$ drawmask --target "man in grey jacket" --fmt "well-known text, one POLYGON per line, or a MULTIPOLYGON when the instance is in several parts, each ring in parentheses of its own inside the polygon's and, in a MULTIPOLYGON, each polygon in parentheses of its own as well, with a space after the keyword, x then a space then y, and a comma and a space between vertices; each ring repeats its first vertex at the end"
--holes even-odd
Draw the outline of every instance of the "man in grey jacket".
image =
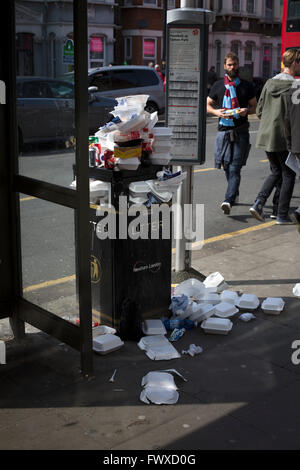
POLYGON ((252 216, 261 221, 264 221, 263 207, 275 186, 280 189, 279 196, 276 223, 281 225, 294 223, 289 216, 289 208, 295 182, 295 174, 285 163, 288 153, 284 130, 285 126, 284 120, 287 108, 287 101, 290 89, 293 83, 295 75, 300 75, 300 49, 290 49, 285 52, 282 58, 284 66, 283 72, 268 80, 265 85, 261 94, 256 111, 259 118, 261 120, 256 143, 256 147, 264 149, 270 162, 271 173, 265 181, 259 193, 253 206, 249 209, 252 216))

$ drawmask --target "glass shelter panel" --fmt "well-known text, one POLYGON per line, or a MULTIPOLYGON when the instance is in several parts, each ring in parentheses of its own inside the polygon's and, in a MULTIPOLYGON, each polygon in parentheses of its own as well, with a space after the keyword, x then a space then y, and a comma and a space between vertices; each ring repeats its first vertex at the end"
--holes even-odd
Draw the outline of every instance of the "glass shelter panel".
POLYGON ((21 252, 22 256, 22 277, 23 297, 27 300, 52 313, 59 316, 75 324, 78 317, 78 307, 76 289, 76 276, 74 210, 36 198, 20 195, 21 252))

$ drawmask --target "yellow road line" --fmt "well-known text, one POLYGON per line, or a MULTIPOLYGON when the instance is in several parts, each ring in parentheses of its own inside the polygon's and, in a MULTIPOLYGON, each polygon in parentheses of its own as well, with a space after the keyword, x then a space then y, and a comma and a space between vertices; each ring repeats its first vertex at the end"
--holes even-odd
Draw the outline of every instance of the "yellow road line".
MULTIPOLYGON (((192 248, 199 246, 204 245, 231 238, 248 233, 256 231, 270 227, 276 224, 276 221, 272 221, 270 222, 269 222, 254 226, 232 232, 209 238, 203 241, 204 242, 200 241, 192 243, 192 248)), ((176 248, 172 248, 172 253, 176 253, 176 248)))
POLYGON ((270 161, 268 159, 264 159, 259 161, 262 163, 265 163, 270 161))
MULTIPOLYGON (((276 220, 262 224, 253 226, 245 229, 239 230, 232 232, 209 238, 203 241, 204 245, 231 238, 248 233, 256 231, 270 227, 276 224, 276 220)), ((68 276, 54 280, 48 281, 38 284, 29 286, 23 289, 23 293, 29 292, 40 289, 57 285, 65 282, 74 281, 76 277, 74 273, 74 275, 68 276)), ((193 248, 202 245, 201 241, 192 244, 193 248)), ((176 248, 172 248, 172 253, 176 253, 176 248)))
POLYGON ((34 290, 41 289, 47 287, 55 286, 55 285, 75 280, 76 277, 75 274, 74 275, 68 276, 54 280, 44 282, 39 284, 29 286, 23 289, 23 292, 29 292, 34 290))
POLYGON ((197 172, 204 172, 216 170, 216 168, 204 168, 206 169, 202 169, 194 170, 195 174, 197 172))
POLYGON ((30 200, 36 199, 36 197, 23 197, 25 198, 20 198, 20 202, 22 202, 30 200))

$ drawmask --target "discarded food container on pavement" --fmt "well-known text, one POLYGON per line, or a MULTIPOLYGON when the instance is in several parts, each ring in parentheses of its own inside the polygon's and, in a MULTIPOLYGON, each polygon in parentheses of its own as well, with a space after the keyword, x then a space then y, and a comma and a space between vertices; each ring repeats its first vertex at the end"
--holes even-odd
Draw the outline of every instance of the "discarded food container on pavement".
POLYGON ((212 273, 208 276, 206 278, 203 282, 204 286, 207 287, 215 287, 217 288, 217 292, 221 292, 226 289, 227 289, 228 285, 225 281, 223 276, 218 272, 213 272, 215 273, 212 273))
POLYGON ((238 293, 234 291, 228 290, 224 290, 220 295, 220 299, 221 301, 231 303, 235 305, 235 303, 238 299, 238 293))
POLYGON ((215 306, 211 304, 195 304, 195 308, 193 305, 191 314, 188 318, 198 324, 200 322, 208 318, 214 314, 215 310, 215 306))
POLYGON ((117 350, 121 348, 124 344, 124 342, 117 336, 113 334, 109 333, 108 334, 100 335, 95 338, 93 338, 93 350, 97 353, 104 355, 117 350))
POLYGON ((259 301, 258 297, 254 294, 248 294, 244 293, 241 297, 238 298, 235 304, 236 306, 237 307, 241 309, 254 310, 258 307, 260 302, 259 301))
POLYGON ((163 323, 160 319, 146 319, 142 324, 142 330, 145 335, 165 335, 167 332, 165 327, 163 323))
POLYGON ((267 297, 263 302, 261 306, 261 308, 264 312, 265 313, 276 315, 280 314, 284 307, 285 303, 282 298, 267 297))
POLYGON ((0 340, 0 364, 6 364, 6 346, 4 341, 0 340))
POLYGON ((203 295, 199 296, 197 300, 199 303, 199 304, 203 303, 207 303, 215 305, 219 303, 220 303, 220 295, 217 293, 215 293, 205 292, 203 295))
POLYGON ((182 380, 186 381, 186 379, 174 369, 169 369, 165 371, 152 371, 142 378, 141 386, 144 387, 140 395, 140 400, 147 404, 153 403, 154 404, 175 404, 178 400, 179 397, 178 388, 175 383, 172 373, 174 373, 179 376, 182 380))
POLYGON ((164 335, 151 335, 142 337, 138 343, 138 347, 146 352, 146 354, 150 359, 155 360, 167 360, 181 357, 179 353, 164 335))
POLYGON ((198 298, 205 294, 205 288, 204 284, 200 281, 196 279, 192 278, 191 278, 182 282, 175 287, 174 294, 177 295, 181 295, 183 294, 193 299, 199 300, 198 299, 198 298))
POLYGON ((227 334, 231 331, 233 324, 230 319, 222 318, 209 318, 201 323, 201 326, 205 332, 205 333, 226 335, 227 334))
POLYGON ((217 305, 215 305, 215 310, 214 315, 221 318, 229 318, 233 316, 240 311, 231 303, 227 302, 221 302, 217 305))
POLYGON ((95 338, 98 336, 106 334, 115 334, 116 332, 117 331, 113 328, 109 327, 105 325, 100 325, 93 328, 92 331, 93 338, 95 338))
POLYGON ((293 293, 296 297, 300 297, 300 283, 297 283, 293 288, 293 293))

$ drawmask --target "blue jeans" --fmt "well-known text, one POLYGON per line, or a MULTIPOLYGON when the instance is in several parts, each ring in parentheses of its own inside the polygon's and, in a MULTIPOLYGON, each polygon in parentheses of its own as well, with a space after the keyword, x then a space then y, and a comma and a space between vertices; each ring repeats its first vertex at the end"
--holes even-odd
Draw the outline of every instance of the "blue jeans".
POLYGON ((236 197, 239 195, 239 189, 241 178, 241 172, 242 166, 246 165, 247 160, 250 148, 249 141, 249 132, 240 132, 234 131, 234 137, 232 140, 229 131, 221 131, 217 133, 214 152, 215 154, 215 167, 219 168, 223 167, 224 169, 228 185, 224 201, 233 205, 236 197))
POLYGON ((227 190, 226 192, 224 202, 229 202, 232 206, 234 203, 235 199, 239 194, 239 189, 241 177, 241 173, 242 165, 232 163, 224 170, 225 172, 226 178, 228 183, 227 190))

